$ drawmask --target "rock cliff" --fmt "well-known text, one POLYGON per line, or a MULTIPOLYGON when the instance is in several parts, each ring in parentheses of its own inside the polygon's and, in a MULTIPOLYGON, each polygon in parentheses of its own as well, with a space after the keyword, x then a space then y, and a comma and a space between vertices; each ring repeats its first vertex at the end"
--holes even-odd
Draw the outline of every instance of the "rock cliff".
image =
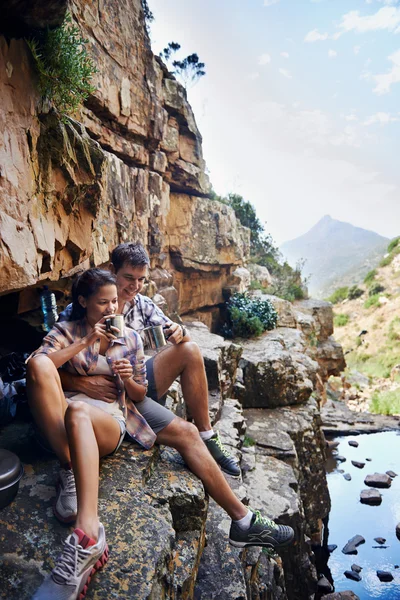
MULTIPOLYGON (((70 9, 88 43, 98 70, 94 82, 96 89, 76 119, 63 122, 41 102, 35 87, 35 75, 29 50, 25 40, 12 38, 6 30, 0 40, 0 129, 2 136, 0 143, 0 266, 2 273, 0 293, 24 290, 25 308, 32 308, 38 299, 31 295, 28 301, 26 288, 48 280, 59 282, 79 269, 103 264, 109 259, 109 250, 122 241, 141 240, 148 248, 154 268, 165 270, 170 274, 170 285, 160 289, 172 311, 184 313, 211 308, 223 301, 222 290, 236 266, 241 265, 249 252, 249 231, 239 224, 231 208, 206 198, 210 188, 202 155, 201 138, 184 89, 151 52, 140 0, 108 1, 92 6, 77 0, 70 3, 70 9)), ((26 15, 22 19, 26 30, 32 24, 42 27, 62 21, 67 4, 55 1, 46 22, 45 2, 35 2, 36 12, 25 2, 26 15)), ((8 27, 15 16, 10 2, 8 27)))

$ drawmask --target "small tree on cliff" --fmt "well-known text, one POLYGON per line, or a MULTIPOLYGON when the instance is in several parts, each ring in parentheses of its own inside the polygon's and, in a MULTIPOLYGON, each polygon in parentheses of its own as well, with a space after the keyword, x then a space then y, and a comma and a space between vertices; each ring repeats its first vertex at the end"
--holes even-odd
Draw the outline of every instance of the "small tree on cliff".
POLYGON ((189 55, 182 60, 172 60, 172 58, 181 48, 180 44, 176 42, 171 42, 160 52, 160 57, 164 60, 171 71, 178 79, 183 84, 186 90, 190 86, 194 85, 200 78, 206 74, 205 69, 205 64, 200 61, 198 55, 195 53, 189 55))

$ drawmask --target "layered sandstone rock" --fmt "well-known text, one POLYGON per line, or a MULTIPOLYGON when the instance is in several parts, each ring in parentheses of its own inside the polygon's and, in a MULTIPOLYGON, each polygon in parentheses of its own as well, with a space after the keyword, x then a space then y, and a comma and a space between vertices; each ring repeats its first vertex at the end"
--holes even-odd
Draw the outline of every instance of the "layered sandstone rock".
MULTIPOLYGON (((108 1, 93 6, 79 0, 74 0, 70 6, 72 14, 82 31, 98 70, 94 78, 95 91, 77 117, 63 122, 41 102, 35 87, 35 74, 29 50, 23 40, 0 38, 1 92, 0 131, 4 132, 0 145, 0 267, 2 271, 0 294, 21 290, 47 280, 56 282, 80 269, 103 264, 108 260, 110 250, 121 241, 141 240, 149 250, 153 268, 166 270, 172 276, 168 286, 159 290, 170 312, 192 312, 223 303, 222 290, 234 269, 243 264, 249 250, 249 231, 238 223, 231 208, 205 198, 210 190, 202 155, 201 138, 184 89, 169 73, 161 61, 152 54, 147 34, 140 0, 108 1)), ((48 7, 48 22, 44 3, 39 0, 26 13, 25 27, 29 27, 29 19, 35 19, 35 26, 53 25, 66 8, 62 1, 48 7)), ((26 301, 23 308, 34 308, 38 301, 26 301)))

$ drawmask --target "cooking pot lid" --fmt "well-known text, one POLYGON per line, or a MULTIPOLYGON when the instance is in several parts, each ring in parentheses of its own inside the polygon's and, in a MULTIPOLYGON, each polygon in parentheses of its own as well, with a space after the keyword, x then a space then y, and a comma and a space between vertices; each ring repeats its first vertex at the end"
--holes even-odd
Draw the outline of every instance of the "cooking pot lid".
POLYGON ((9 451, 4 449, 0 449, 0 489, 5 488, 19 480, 21 475, 21 464, 19 459, 17 455, 9 451))

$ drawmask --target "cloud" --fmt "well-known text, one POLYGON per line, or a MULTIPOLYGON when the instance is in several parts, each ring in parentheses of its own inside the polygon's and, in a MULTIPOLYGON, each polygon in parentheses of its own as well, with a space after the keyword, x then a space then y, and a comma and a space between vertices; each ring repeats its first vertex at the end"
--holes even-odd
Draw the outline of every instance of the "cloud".
POLYGON ((353 31, 357 33, 364 33, 372 31, 384 30, 393 31, 396 33, 400 33, 400 9, 388 6, 386 6, 379 9, 375 14, 364 16, 360 16, 360 12, 354 10, 343 15, 342 20, 339 26, 343 33, 353 31))
POLYGON ((259 78, 259 73, 257 72, 253 72, 249 74, 248 77, 251 80, 255 80, 259 78))
POLYGON ((287 52, 281 52, 280 55, 285 58, 288 59, 289 57, 289 53, 287 52))
POLYGON ((289 79, 293 78, 292 77, 291 73, 286 69, 280 68, 279 71, 283 76, 289 79))
POLYGON ((358 117, 354 114, 349 114, 344 117, 346 121, 350 122, 353 121, 357 121, 358 119, 358 117))
POLYGON ((336 58, 337 56, 337 52, 335 50, 331 49, 329 49, 328 53, 328 57, 331 58, 336 58))
POLYGON ((377 83, 376 87, 372 90, 378 95, 383 95, 390 92, 392 85, 400 82, 400 50, 398 50, 387 58, 393 63, 391 70, 386 73, 373 76, 372 75, 372 79, 377 83))
POLYGON ((379 112, 375 114, 368 117, 363 123, 363 125, 368 126, 375 124, 386 125, 392 122, 396 122, 400 121, 399 116, 393 116, 389 113, 379 112))
POLYGON ((260 55, 258 59, 258 64, 263 66, 264 65, 268 64, 271 62, 271 58, 269 54, 265 53, 261 55, 260 55))
POLYGON ((358 55, 360 51, 361 47, 362 46, 354 46, 353 49, 355 55, 358 55))
POLYGON ((276 4, 280 2, 280 0, 264 0, 264 6, 270 6, 276 4))
POLYGON ((329 38, 329 37, 328 33, 319 33, 317 29, 315 29, 311 31, 306 34, 304 41, 309 43, 319 41, 324 41, 329 38))

